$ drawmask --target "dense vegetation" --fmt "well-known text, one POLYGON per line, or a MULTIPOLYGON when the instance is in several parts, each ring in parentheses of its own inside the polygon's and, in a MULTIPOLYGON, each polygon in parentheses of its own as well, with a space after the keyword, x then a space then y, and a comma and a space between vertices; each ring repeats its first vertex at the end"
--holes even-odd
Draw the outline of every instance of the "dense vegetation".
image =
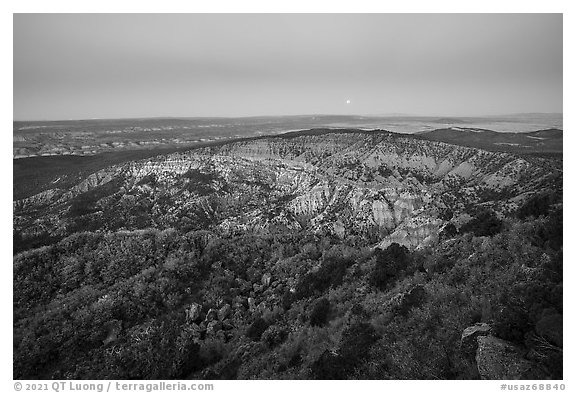
MULTIPOLYGON (((535 197, 513 217, 502 219, 481 211, 467 225, 447 227, 437 243, 413 252, 393 242, 386 250, 373 249, 356 237, 347 239, 305 232, 247 233, 224 236, 208 231, 179 229, 76 233, 53 244, 14 256, 14 378, 98 379, 221 378, 278 378, 471 379, 479 377, 474 359, 460 350, 461 331, 479 321, 492 325, 496 336, 517 344, 553 378, 562 378, 562 332, 557 320, 562 316, 562 210, 543 197, 535 197)), ((80 200, 75 209, 86 209, 80 200)))

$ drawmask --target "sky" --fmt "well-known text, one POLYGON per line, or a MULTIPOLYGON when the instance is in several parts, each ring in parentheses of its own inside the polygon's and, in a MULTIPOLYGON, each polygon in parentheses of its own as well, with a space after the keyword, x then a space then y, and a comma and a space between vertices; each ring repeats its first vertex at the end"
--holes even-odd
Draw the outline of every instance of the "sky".
POLYGON ((562 14, 15 14, 13 33, 13 80, 14 120, 45 120, 150 117, 220 117, 319 114, 470 116, 516 113, 562 112, 562 14))

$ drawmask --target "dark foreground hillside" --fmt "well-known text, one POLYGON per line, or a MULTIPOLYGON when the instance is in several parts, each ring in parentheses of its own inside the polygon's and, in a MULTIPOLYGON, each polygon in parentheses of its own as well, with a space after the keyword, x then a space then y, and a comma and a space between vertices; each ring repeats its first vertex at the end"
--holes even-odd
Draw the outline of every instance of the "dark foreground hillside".
POLYGON ((562 211, 555 211, 545 217, 505 220, 482 237, 474 233, 484 231, 483 223, 446 234, 435 247, 412 252, 394 243, 384 250, 371 250, 353 238, 345 239, 301 233, 277 233, 266 236, 242 235, 223 238, 206 231, 182 233, 173 230, 112 233, 77 233, 56 244, 15 256, 14 267, 14 378, 134 379, 185 378, 233 379, 343 378, 395 379, 562 378, 562 211), (483 322, 473 334, 488 334, 478 350, 471 339, 460 340, 465 329, 483 322), (490 333, 482 330, 489 325, 490 333))

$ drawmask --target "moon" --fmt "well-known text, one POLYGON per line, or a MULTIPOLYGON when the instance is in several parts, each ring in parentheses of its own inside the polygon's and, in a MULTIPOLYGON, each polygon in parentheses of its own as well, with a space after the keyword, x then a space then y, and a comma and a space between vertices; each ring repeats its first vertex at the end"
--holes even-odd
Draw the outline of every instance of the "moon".
POLYGON ((351 102, 348 98, 346 101, 346 104, 350 104, 351 102))

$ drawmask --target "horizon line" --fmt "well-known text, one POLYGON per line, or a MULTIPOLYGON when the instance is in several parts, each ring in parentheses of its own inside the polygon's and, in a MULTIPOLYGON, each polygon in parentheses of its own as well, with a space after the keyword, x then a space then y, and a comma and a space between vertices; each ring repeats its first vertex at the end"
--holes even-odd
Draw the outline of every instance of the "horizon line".
POLYGON ((452 118, 456 119, 471 118, 505 117, 510 116, 545 115, 559 115, 563 116, 563 112, 519 112, 515 113, 486 114, 482 115, 444 115, 440 114, 430 115, 401 113, 379 114, 296 114, 274 115, 257 115, 235 116, 155 116, 133 117, 104 117, 82 118, 56 119, 13 119, 13 123, 18 122, 66 122, 75 121, 114 120, 143 120, 166 119, 239 119, 262 118, 295 117, 327 117, 331 116, 336 117, 380 117, 385 118, 402 117, 425 118, 452 118))

